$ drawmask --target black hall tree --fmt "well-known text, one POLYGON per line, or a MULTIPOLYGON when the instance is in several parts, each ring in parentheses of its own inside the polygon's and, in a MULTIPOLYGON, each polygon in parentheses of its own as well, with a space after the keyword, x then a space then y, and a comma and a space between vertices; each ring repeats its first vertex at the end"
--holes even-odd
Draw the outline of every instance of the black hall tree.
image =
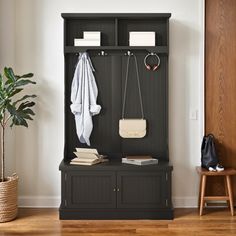
MULTIPOLYGON (((168 140, 168 79, 169 19, 172 14, 166 13, 144 14, 88 14, 64 13, 64 45, 65 67, 65 138, 64 157, 59 168, 61 172, 61 194, 60 219, 173 219, 173 211, 171 195, 171 176, 173 168, 169 163, 168 140), (98 102, 102 107, 101 113, 93 118, 93 131, 90 139, 92 148, 97 148, 100 153, 109 156, 109 162, 90 166, 69 165, 70 160, 74 157, 73 151, 77 147, 87 147, 79 142, 76 132, 74 117, 70 110, 70 94, 73 75, 78 53, 88 51, 95 69, 95 76, 98 89, 98 102), (148 122, 147 135, 140 139, 124 139, 119 136, 119 121, 121 115, 128 50, 134 53, 137 57, 145 118, 148 122), (156 35, 156 46, 129 46, 129 31, 154 31, 156 35), (130 165, 121 163, 121 158, 127 155, 150 155, 159 159, 158 165, 140 166, 130 165), (84 31, 101 31, 101 46, 87 46, 82 47, 74 46, 74 38, 82 38, 84 31), (143 62, 144 58, 149 52, 157 53, 161 61, 158 71, 151 72, 146 69, 143 62), (106 52, 104 56, 100 55, 102 51, 106 52)), ((139 117, 141 111, 137 101, 138 95, 134 66, 131 66, 127 91, 133 91, 127 94, 126 111, 127 117, 139 117)))

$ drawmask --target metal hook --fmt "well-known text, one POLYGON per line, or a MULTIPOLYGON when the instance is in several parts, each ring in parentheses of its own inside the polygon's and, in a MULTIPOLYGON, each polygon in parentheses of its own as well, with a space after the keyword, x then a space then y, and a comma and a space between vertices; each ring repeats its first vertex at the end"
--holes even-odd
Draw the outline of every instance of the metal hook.
POLYGON ((126 54, 125 52, 125 55, 130 56, 134 54, 132 53, 130 53, 132 52, 128 50, 126 54))
POLYGON ((106 56, 108 54, 104 52, 106 51, 104 51, 103 50, 99 53, 97 54, 100 56, 106 56))

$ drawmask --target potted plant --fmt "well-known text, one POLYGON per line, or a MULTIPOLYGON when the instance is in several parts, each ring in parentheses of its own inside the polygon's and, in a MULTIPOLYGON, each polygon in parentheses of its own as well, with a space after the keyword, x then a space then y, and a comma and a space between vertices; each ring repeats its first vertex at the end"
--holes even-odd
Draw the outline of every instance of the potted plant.
POLYGON ((23 126, 28 127, 28 120, 33 120, 32 118, 35 114, 31 108, 36 104, 31 100, 37 96, 35 95, 29 95, 19 96, 23 91, 25 86, 36 83, 27 78, 33 77, 32 73, 25 74, 21 76, 15 75, 12 69, 5 67, 3 74, 0 74, 0 116, 1 138, 1 146, 0 161, 1 165, 0 186, 0 222, 4 222, 12 220, 17 216, 17 191, 18 177, 16 174, 10 177, 5 177, 5 130, 7 126, 13 127, 14 125, 19 126, 23 126))

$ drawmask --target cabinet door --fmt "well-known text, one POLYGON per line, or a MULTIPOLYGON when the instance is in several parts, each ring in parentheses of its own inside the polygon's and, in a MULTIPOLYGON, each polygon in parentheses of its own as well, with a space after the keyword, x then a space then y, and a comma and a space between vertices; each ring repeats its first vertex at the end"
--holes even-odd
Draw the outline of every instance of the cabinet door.
POLYGON ((132 172, 134 173, 126 172, 118 172, 117 177, 117 208, 144 208, 167 207, 166 191, 168 187, 168 183, 166 180, 166 172, 161 171, 157 173, 155 172, 132 172))
POLYGON ((116 177, 114 172, 106 171, 72 171, 68 173, 66 184, 66 195, 67 207, 72 208, 116 208, 116 194, 115 190, 116 182, 116 177))

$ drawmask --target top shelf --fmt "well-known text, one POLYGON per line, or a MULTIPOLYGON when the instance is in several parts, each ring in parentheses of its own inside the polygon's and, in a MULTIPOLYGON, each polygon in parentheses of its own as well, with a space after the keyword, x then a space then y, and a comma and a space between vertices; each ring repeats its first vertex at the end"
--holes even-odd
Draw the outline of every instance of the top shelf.
POLYGON ((158 13, 148 14, 144 13, 130 14, 125 13, 123 14, 105 14, 101 13, 97 14, 85 13, 84 14, 78 13, 63 13, 62 16, 64 19, 64 53, 70 53, 91 50, 145 50, 150 52, 163 53, 168 53, 169 41, 169 21, 170 13, 158 13), (146 31, 155 32, 155 46, 152 47, 148 46, 143 46, 135 47, 129 46, 129 32, 134 32, 137 31, 146 31), (74 47, 74 38, 83 38, 83 31, 101 31, 101 46, 99 47, 90 46, 84 47, 74 47))
POLYGON ((152 18, 156 18, 161 19, 161 18, 166 19, 171 17, 171 13, 62 13, 61 16, 65 19, 75 19, 82 18, 86 19, 95 18, 99 19, 110 18, 131 19, 144 18, 148 19, 152 18))

